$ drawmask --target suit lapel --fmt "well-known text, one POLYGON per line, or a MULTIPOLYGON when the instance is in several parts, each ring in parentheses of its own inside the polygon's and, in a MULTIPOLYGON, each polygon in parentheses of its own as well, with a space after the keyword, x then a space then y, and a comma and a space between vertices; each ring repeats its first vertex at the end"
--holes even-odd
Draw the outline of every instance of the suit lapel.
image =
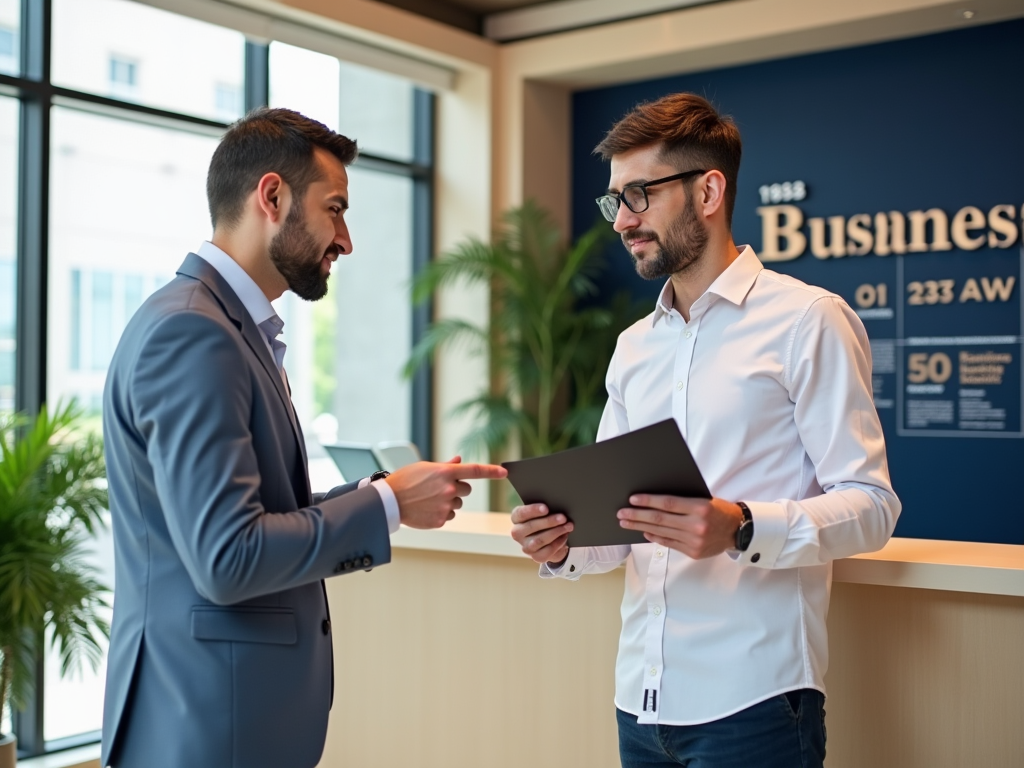
POLYGON ((307 459, 302 432, 298 424, 288 389, 282 378, 281 373, 265 341, 265 337, 239 298, 216 269, 196 254, 189 253, 177 273, 199 280, 207 286, 218 300, 229 318, 238 327, 244 339, 271 379, 287 415, 302 458, 302 475, 307 497, 311 500, 307 467, 307 459))

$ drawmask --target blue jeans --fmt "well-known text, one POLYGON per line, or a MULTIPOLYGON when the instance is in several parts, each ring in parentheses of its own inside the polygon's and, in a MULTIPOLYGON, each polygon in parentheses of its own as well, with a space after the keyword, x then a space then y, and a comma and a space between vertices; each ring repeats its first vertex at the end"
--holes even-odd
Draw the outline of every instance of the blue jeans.
POLYGON ((636 716, 617 710, 621 768, 753 768, 822 768, 825 754, 824 695, 815 690, 805 689, 778 695, 725 718, 704 724, 681 726, 638 724, 636 716))

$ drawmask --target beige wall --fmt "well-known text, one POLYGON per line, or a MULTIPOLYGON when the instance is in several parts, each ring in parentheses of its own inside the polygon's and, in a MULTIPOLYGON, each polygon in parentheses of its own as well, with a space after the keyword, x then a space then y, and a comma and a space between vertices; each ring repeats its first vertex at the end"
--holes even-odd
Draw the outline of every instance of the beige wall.
MULTIPOLYGON (((499 211, 543 190, 564 185, 568 162, 536 163, 534 153, 567 148, 568 102, 541 115, 534 109, 529 87, 534 83, 547 84, 549 102, 558 88, 567 100, 572 90, 710 69, 923 34, 1024 16, 1024 5, 1018 0, 979 0, 968 3, 925 0, 733 0, 504 45, 498 50, 496 123, 495 206, 499 211), (968 5, 975 15, 971 20, 964 19, 962 11, 968 5)), ((568 187, 565 200, 551 202, 559 217, 567 217, 568 187)))
MULTIPOLYGON (((618 609, 623 587, 622 570, 573 582, 539 580, 534 564, 524 559, 395 549, 393 563, 375 571, 327 581, 335 627, 336 692, 323 766, 373 768, 567 768, 612 768, 618 765, 613 703, 613 663, 620 625, 618 609)), ((827 677, 828 768, 1019 768, 1024 762, 1021 704, 1024 700, 1024 598, 835 583, 829 620, 832 659, 827 677)))

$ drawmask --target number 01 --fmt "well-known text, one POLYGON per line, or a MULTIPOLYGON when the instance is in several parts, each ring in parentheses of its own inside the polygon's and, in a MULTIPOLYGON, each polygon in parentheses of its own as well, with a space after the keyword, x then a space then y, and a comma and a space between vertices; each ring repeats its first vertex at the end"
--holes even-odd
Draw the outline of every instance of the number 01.
POLYGON ((887 285, 884 283, 876 285, 868 284, 863 284, 857 287, 855 291, 854 298, 858 307, 863 308, 870 308, 875 306, 882 307, 887 306, 887 285))

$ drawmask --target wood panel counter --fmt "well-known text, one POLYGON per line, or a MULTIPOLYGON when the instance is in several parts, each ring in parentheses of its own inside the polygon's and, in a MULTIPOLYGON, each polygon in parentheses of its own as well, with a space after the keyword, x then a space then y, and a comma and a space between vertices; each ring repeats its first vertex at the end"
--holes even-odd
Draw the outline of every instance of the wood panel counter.
MULTIPOLYGON (((374 768, 611 768, 618 765, 613 700, 613 676, 623 581, 621 570, 572 582, 539 580, 536 566, 509 537, 510 519, 504 514, 462 513, 438 532, 402 529, 392 537, 393 563, 370 572, 327 581, 335 635, 335 697, 323 766, 374 768)), ((829 768, 960 768, 964 766, 1020 768, 1024 761, 1024 546, 894 539, 879 552, 836 561, 833 572, 827 711, 829 768)))

